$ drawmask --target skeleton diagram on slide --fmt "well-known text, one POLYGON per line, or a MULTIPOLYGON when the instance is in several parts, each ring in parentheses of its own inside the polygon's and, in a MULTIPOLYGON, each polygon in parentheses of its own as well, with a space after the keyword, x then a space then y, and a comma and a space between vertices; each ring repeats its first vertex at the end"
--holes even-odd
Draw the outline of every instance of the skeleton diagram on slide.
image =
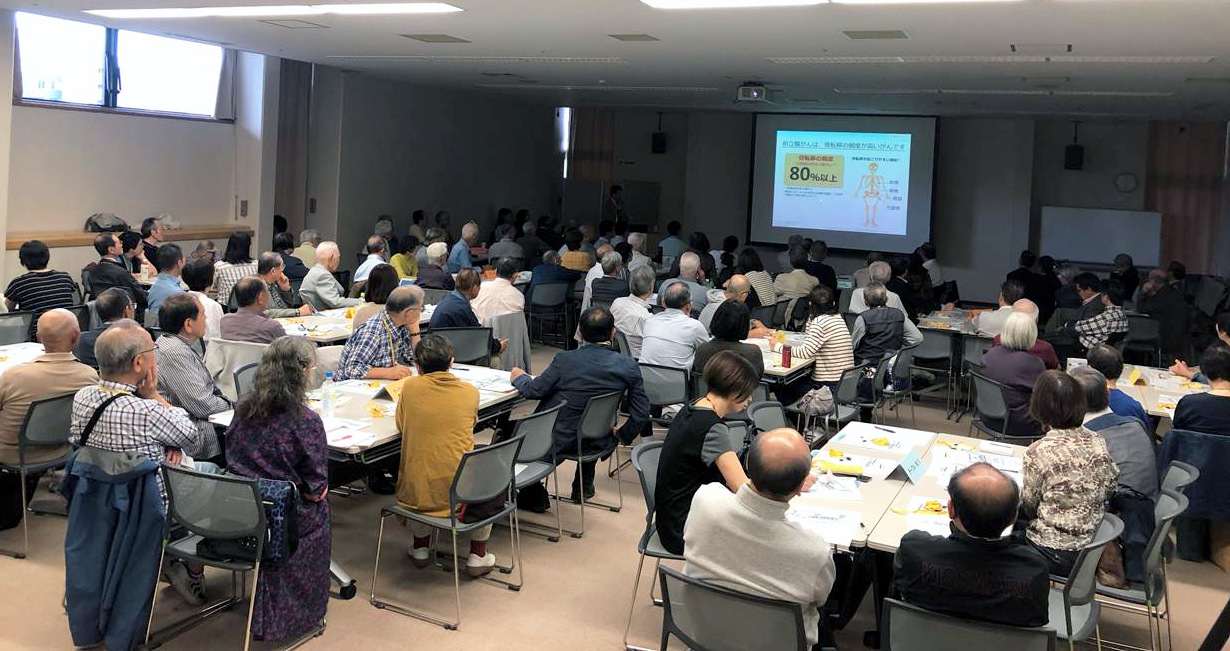
POLYGON ((863 226, 873 228, 877 227, 876 218, 876 213, 880 200, 880 190, 884 184, 882 176, 877 173, 878 163, 870 162, 867 173, 862 176, 858 187, 855 191, 855 195, 863 189, 864 212, 865 220, 863 226))

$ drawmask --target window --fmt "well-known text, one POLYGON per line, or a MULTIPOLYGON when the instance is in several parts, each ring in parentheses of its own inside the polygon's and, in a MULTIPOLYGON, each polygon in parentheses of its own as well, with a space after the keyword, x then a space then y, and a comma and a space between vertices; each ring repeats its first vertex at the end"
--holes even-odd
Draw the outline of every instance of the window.
POLYGON ((22 99, 199 116, 213 116, 223 60, 223 49, 218 46, 18 12, 16 16, 22 84, 22 99))
POLYGON ((559 151, 562 155, 563 162, 562 177, 568 179, 568 171, 570 155, 571 141, 571 125, 572 111, 571 107, 557 107, 556 116, 556 138, 559 151))

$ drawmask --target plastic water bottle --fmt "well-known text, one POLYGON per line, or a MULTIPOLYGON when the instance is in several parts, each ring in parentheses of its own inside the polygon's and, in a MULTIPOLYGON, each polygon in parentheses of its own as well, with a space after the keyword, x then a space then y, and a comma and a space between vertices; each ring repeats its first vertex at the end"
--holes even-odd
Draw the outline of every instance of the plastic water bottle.
POLYGON ((321 388, 321 410, 324 416, 333 416, 334 408, 333 402, 334 396, 333 372, 326 372, 325 379, 321 388))

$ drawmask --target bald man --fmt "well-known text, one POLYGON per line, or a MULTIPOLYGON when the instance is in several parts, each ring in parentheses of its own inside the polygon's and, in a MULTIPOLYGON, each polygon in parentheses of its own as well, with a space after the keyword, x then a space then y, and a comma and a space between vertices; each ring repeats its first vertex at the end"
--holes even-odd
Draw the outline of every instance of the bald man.
POLYGON ((826 600, 835 580, 835 569, 829 544, 820 533, 786 518, 790 500, 814 483, 808 446, 795 429, 781 428, 758 435, 749 449, 747 463, 749 482, 733 494, 721 483, 704 484, 695 492, 684 530, 685 574, 732 589, 768 598, 794 602, 802 605, 809 648, 819 640, 819 608, 826 600))
MULTIPOLYGON (((1050 343, 1039 337, 1033 347, 1026 351, 1042 360, 1047 370, 1058 369, 1059 365, 1058 359, 1054 349, 1050 343)), ((1029 314, 1037 322, 1040 311, 1038 305, 1030 299, 1022 298, 1012 303, 1011 308, 1012 312, 1019 312, 1029 314)), ((998 333, 993 340, 993 346, 1000 346, 1002 342, 998 333)))
MULTIPOLYGON (((0 375, 0 463, 19 464, 18 434, 32 402, 71 393, 98 381, 98 375, 92 368, 77 361, 73 354, 80 332, 76 316, 64 309, 53 309, 44 313, 37 321, 37 335, 46 352, 29 362, 17 365, 0 375)), ((24 506, 20 502, 19 475, 4 473, 0 475, 0 529, 7 529, 20 523, 24 506)), ((53 460, 67 454, 69 447, 39 447, 27 449, 26 462, 31 463, 53 460)), ((27 476, 27 500, 32 496, 41 473, 27 476)))
POLYGON ((894 584, 905 600, 918 606, 946 614, 1016 626, 1042 626, 1048 623, 1049 570, 1047 561, 1023 539, 1004 534, 1016 521, 1020 494, 1016 482, 991 465, 979 462, 954 473, 948 484, 950 527, 950 536, 936 536, 917 530, 907 533, 902 539, 894 561, 894 584))
POLYGON ((301 285, 300 296, 305 303, 310 304, 316 311, 336 308, 356 306, 362 303, 362 299, 345 297, 345 290, 333 275, 340 264, 340 254, 337 244, 331 241, 326 241, 319 244, 316 255, 317 263, 308 272, 301 285))
MULTIPOLYGON (((734 274, 728 280, 724 289, 709 290, 707 294, 708 302, 702 310, 698 319, 708 332, 710 328, 713 316, 723 301, 733 299, 746 303, 752 291, 752 286, 747 277, 741 274, 734 274)), ((757 338, 769 336, 773 332, 758 320, 752 318, 749 338, 757 338)))
POLYGON ((453 246, 447 259, 447 269, 449 273, 455 274, 464 268, 470 268, 474 266, 470 252, 470 247, 476 245, 479 235, 478 225, 471 221, 466 223, 462 229, 461 237, 453 246))

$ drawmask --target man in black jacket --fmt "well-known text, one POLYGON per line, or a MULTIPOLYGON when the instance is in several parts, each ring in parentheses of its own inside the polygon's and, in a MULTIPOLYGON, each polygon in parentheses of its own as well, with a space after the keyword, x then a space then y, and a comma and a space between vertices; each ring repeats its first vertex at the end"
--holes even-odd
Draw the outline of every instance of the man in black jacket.
POLYGON ((127 291, 136 306, 136 317, 140 323, 147 305, 147 294, 136 281, 128 268, 121 259, 122 247, 117 237, 112 233, 101 233, 94 239, 94 247, 101 257, 100 261, 89 268, 89 283, 91 298, 96 300, 102 292, 113 287, 117 287, 127 291))
POLYGON ((950 500, 948 506, 951 534, 946 538, 915 530, 903 537, 894 561, 894 585, 907 602, 938 612, 956 616, 1018 626, 1042 626, 1048 623, 1049 574, 1047 562, 1037 551, 1020 539, 1002 535, 1016 520, 1020 492, 1015 482, 989 464, 975 463, 954 474, 949 483, 950 500))

